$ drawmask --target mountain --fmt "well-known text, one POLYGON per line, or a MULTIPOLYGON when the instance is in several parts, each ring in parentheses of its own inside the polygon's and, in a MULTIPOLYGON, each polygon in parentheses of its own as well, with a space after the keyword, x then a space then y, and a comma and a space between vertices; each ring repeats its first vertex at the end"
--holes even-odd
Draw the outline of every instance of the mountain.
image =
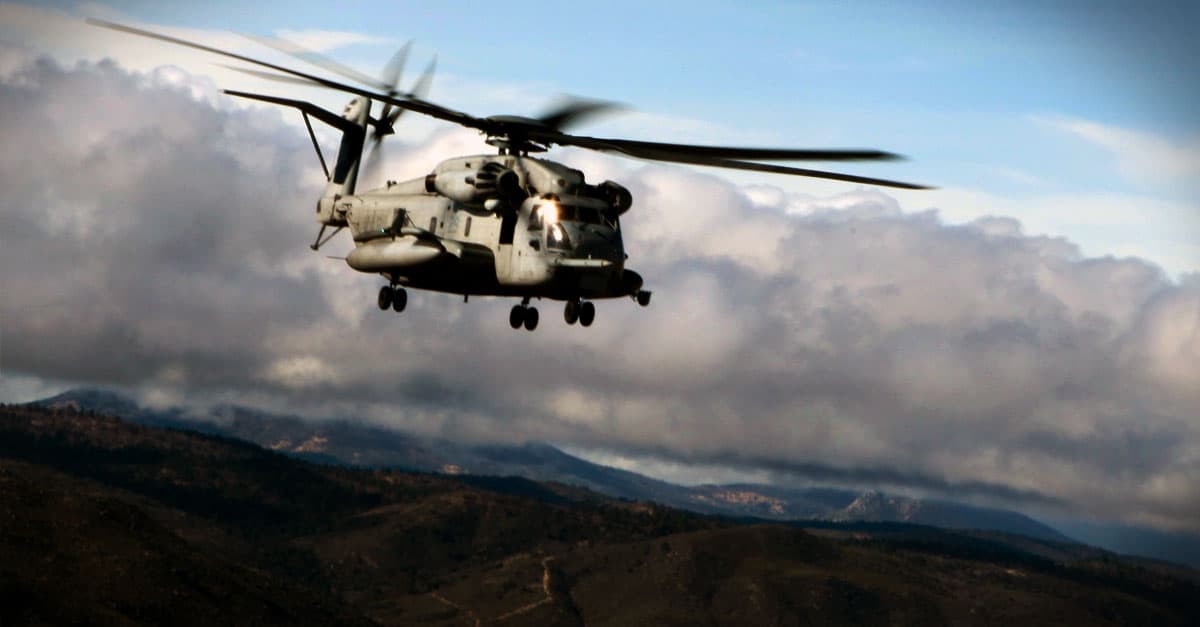
POLYGON ((0 407, 0 624, 195 625, 219 624, 448 625, 473 624, 682 624, 737 625, 829 624, 958 625, 1025 623, 1187 625, 1200 620, 1195 604, 1199 585, 1094 549, 981 532, 956 532, 890 522, 809 522, 803 527, 708 517, 647 503, 611 499, 583 489, 511 478, 442 475, 315 464, 225 436, 152 427, 62 407, 0 407), (1059 553, 1049 558, 1036 547, 1051 547, 1059 553))
POLYGON ((72 390, 37 403, 49 407, 87 409, 119 415, 143 424, 190 429, 237 438, 312 461, 378 468, 398 468, 448 474, 514 476, 580 486, 607 496, 654 502, 702 513, 784 520, 879 521, 904 522, 958 529, 978 529, 1023 535, 1042 540, 1068 542, 1072 539, 1021 513, 951 502, 820 487, 789 487, 745 484, 682 486, 582 460, 543 442, 520 445, 466 445, 436 438, 422 437, 348 420, 313 421, 231 405, 217 406, 207 416, 190 417, 180 409, 150 410, 125 397, 103 390, 72 390))

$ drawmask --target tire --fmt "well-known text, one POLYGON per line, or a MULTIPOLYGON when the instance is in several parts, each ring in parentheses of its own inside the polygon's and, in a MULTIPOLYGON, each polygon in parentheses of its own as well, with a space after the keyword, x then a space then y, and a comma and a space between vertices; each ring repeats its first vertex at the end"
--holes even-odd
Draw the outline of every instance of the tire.
POLYGON ((582 326, 587 327, 591 325, 594 320, 595 314, 595 307, 591 301, 580 303, 579 312, 579 322, 582 326))
POLYGON ((537 309, 532 307, 530 307, 525 310, 524 319, 524 326, 526 330, 533 331, 537 326, 539 319, 539 315, 537 309))
POLYGON ((564 320, 569 325, 573 325, 579 320, 579 303, 576 301, 568 301, 565 306, 564 311, 564 320))
POLYGON ((651 292, 639 290, 636 296, 637 303, 641 306, 645 307, 649 305, 651 300, 651 292))
POLYGON ((386 311, 392 304, 393 294, 393 289, 389 286, 383 286, 380 290, 377 299, 377 304, 380 310, 386 311))
POLYGON ((392 300, 392 307, 394 311, 398 313, 405 310, 407 303, 407 293, 405 289, 401 288, 398 288, 393 291, 392 300))
POLYGON ((517 329, 521 327, 525 318, 525 307, 518 305, 514 305, 510 312, 510 316, 509 319, 510 325, 513 329, 517 329))

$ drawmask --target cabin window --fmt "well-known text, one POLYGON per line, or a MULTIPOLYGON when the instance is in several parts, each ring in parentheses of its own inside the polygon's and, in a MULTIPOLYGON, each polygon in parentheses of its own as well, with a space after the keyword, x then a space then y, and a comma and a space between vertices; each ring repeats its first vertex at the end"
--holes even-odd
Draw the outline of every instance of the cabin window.
POLYGON ((437 226, 438 222, 436 217, 432 217, 430 223, 429 232, 436 235, 437 226))
POLYGON ((469 237, 470 233, 472 218, 470 215, 466 219, 464 227, 464 234, 463 232, 464 237, 469 237))

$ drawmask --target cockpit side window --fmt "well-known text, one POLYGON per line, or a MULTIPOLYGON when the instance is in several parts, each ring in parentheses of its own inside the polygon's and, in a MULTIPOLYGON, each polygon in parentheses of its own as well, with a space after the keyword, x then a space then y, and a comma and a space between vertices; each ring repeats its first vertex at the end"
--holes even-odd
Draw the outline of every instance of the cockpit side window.
POLYGON ((546 233, 547 248, 567 250, 571 249, 570 239, 562 225, 558 223, 553 223, 548 226, 546 233))
POLYGON ((529 229, 532 230, 538 230, 542 229, 544 221, 544 208, 547 205, 537 205, 530 214, 529 229))

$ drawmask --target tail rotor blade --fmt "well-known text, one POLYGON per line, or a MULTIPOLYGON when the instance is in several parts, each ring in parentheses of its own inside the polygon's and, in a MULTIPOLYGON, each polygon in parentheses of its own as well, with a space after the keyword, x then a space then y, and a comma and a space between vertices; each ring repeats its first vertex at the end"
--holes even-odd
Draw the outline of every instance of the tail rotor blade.
POLYGON ((399 93, 397 89, 399 85, 405 64, 409 55, 413 42, 410 40, 403 45, 393 56, 385 67, 382 76, 382 83, 387 86, 388 92, 392 95, 399 93))
MULTIPOLYGON (((412 90, 407 94, 411 98, 423 99, 430 89, 436 68, 437 60, 435 56, 414 85, 412 90)), ((395 123, 403 113, 405 109, 398 107, 392 107, 388 104, 381 115, 379 128, 376 129, 376 136, 381 140, 383 135, 391 134, 395 123)), ((392 92, 393 96, 399 92, 392 92)))
POLYGON ((383 153, 382 148, 382 137, 378 137, 372 141, 371 148, 364 162, 361 177, 363 181, 370 183, 375 181, 377 175, 382 166, 383 153))
POLYGON ((437 63, 437 56, 435 55, 409 93, 410 96, 422 99, 427 95, 431 86, 437 63))
MULTIPOLYGON (((403 45, 393 56, 385 67, 382 76, 381 84, 386 85, 387 95, 392 96, 398 94, 398 87, 407 58, 412 45, 411 39, 403 45)), ((392 104, 386 103, 380 117, 382 120, 391 120, 392 104)), ((390 129, 390 121, 384 127, 390 129)))

